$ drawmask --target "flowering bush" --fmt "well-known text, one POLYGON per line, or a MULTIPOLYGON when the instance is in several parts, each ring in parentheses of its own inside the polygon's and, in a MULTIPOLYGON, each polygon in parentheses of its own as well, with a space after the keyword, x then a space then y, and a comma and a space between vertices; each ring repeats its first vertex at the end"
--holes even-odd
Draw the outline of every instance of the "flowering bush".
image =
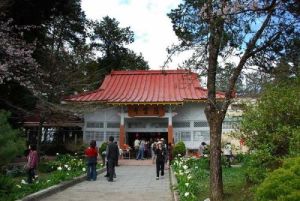
MULTIPOLYGON (((86 165, 85 160, 81 158, 76 155, 72 156, 68 154, 64 155, 57 154, 56 159, 43 164, 43 170, 47 170, 47 174, 42 176, 31 184, 27 184, 27 183, 24 179, 18 180, 14 180, 10 177, 11 178, 5 177, 10 180, 10 182, 6 181, 5 183, 13 183, 14 188, 6 188, 11 189, 10 191, 6 190, 6 191, 2 193, 2 187, 0 187, 0 193, 1 195, 0 200, 7 200, 5 201, 15 200, 23 197, 27 195, 38 191, 59 183, 63 181, 70 180, 76 177, 86 173, 86 165), (4 193, 7 191, 9 193, 4 193)), ((98 169, 100 166, 98 164, 98 169)))
POLYGON ((179 157, 174 160, 172 167, 174 171, 174 173, 177 179, 178 184, 177 188, 179 192, 180 198, 181 201, 198 201, 199 199, 199 194, 201 190, 200 186, 198 185, 202 182, 206 183, 209 172, 207 168, 208 167, 207 162, 208 164, 208 160, 204 158, 199 159, 193 158, 181 158, 179 157))
POLYGON ((186 152, 186 147, 184 143, 184 142, 181 141, 179 142, 174 146, 173 153, 174 156, 180 156, 178 157, 185 156, 186 152))

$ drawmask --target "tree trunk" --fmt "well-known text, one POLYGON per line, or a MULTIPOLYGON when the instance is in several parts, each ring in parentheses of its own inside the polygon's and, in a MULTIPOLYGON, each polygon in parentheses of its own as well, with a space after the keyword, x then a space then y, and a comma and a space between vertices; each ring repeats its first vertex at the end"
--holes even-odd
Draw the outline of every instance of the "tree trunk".
POLYGON ((219 113, 217 112, 219 111, 211 111, 210 107, 208 105, 206 108, 206 115, 209 123, 210 129, 210 200, 213 201, 222 201, 223 199, 223 185, 222 176, 221 155, 221 139, 222 127, 223 115, 219 113))

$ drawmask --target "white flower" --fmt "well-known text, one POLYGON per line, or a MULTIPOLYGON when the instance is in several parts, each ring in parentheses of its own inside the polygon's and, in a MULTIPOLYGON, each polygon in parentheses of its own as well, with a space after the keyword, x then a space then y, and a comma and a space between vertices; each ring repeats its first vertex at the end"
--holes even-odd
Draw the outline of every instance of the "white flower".
POLYGON ((210 201, 210 198, 207 198, 203 201, 210 201))
POLYGON ((68 167, 68 171, 72 170, 71 169, 71 167, 68 167))
POLYGON ((69 175, 69 173, 66 174, 69 175))
POLYGON ((52 180, 47 180, 47 183, 51 181, 52 180))
POLYGON ((59 154, 60 153, 56 153, 57 157, 59 154))
POLYGON ((185 165, 183 166, 184 170, 188 169, 188 167, 189 166, 185 165))
POLYGON ((77 153, 74 154, 77 155, 77 153))
POLYGON ((57 170, 61 171, 62 169, 63 168, 59 166, 57 169, 57 170))
POLYGON ((187 192, 183 195, 186 197, 190 196, 189 195, 189 192, 187 192))
POLYGON ((27 184, 27 183, 23 178, 21 181, 21 184, 27 184))
POLYGON ((179 158, 181 155, 182 154, 178 154, 179 158))
POLYGON ((82 171, 86 171, 86 168, 82 168, 82 171))
POLYGON ((65 168, 69 168, 68 167, 67 163, 66 165, 64 165, 65 168))
POLYGON ((192 176, 188 175, 187 178, 188 180, 192 178, 192 176))
POLYGON ((19 184, 15 185, 19 188, 21 188, 21 185, 17 185, 19 184))
POLYGON ((198 166, 195 166, 195 169, 198 169, 198 166))
POLYGON ((185 183, 185 186, 188 187, 189 185, 189 183, 185 183))

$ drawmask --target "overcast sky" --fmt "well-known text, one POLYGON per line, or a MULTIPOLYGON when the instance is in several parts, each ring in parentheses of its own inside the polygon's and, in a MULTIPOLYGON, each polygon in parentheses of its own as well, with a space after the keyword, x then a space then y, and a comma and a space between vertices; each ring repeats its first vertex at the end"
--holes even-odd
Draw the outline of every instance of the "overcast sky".
MULTIPOLYGON (((82 8, 85 12, 87 17, 94 20, 101 20, 105 15, 114 18, 120 22, 120 27, 126 27, 130 26, 135 35, 135 42, 128 47, 137 53, 141 52, 145 59, 148 62, 151 69, 159 69, 163 64, 167 57, 166 48, 173 43, 177 43, 178 41, 176 36, 172 29, 172 25, 170 20, 167 16, 171 9, 177 8, 181 0, 82 0, 82 8)), ((178 57, 173 59, 172 63, 168 64, 168 69, 176 69, 183 59, 178 57)))

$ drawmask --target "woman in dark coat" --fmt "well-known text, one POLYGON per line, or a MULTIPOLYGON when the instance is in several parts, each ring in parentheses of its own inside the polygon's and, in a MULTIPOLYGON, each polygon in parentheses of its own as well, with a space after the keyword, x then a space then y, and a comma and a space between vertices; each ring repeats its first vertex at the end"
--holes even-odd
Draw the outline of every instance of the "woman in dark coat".
POLYGON ((156 146, 157 146, 155 150, 156 158, 156 180, 159 180, 159 172, 161 172, 161 176, 164 176, 164 166, 166 154, 166 152, 165 147, 164 149, 161 142, 158 142, 156 146))

